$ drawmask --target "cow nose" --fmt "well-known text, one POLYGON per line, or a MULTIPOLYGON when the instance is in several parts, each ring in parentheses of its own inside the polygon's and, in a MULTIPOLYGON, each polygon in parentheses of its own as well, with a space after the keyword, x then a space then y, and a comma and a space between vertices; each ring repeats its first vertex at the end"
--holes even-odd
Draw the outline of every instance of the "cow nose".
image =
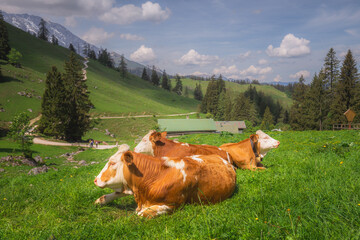
POLYGON ((281 142, 277 141, 277 147, 281 144, 279 143, 281 142))
POLYGON ((94 183, 96 186, 97 184, 97 178, 95 178, 94 183))

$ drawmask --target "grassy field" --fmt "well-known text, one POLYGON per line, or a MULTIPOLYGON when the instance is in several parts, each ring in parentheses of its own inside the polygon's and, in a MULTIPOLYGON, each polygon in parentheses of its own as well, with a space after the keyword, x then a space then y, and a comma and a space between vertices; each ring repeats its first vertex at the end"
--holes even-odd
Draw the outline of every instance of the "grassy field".
MULTIPOLYGON (((45 86, 46 73, 51 69, 51 66, 57 66, 59 71, 63 72, 64 63, 68 58, 70 52, 68 49, 58 46, 54 46, 8 24, 9 38, 11 47, 15 48, 22 53, 23 57, 21 61, 22 68, 16 68, 10 65, 6 65, 5 62, 0 62, 4 80, 0 81, 0 107, 4 108, 6 112, 0 112, 0 121, 10 121, 14 115, 24 111, 33 110, 28 114, 32 117, 39 115, 41 104, 41 99, 45 86), (22 91, 33 94, 31 98, 16 94, 22 91)), ((96 61, 90 61, 88 65, 87 74, 88 79, 87 83, 90 94, 90 98, 95 107, 90 113, 94 116, 104 115, 109 116, 148 114, 161 114, 184 113, 196 111, 197 106, 200 102, 190 98, 182 97, 164 90, 140 79, 140 78, 130 74, 125 78, 120 77, 119 73, 102 65, 96 61)))
MULTIPOLYGON (((287 96, 286 93, 282 92, 278 90, 272 86, 268 85, 252 85, 255 86, 257 91, 262 91, 266 95, 271 96, 274 100, 275 102, 279 101, 281 105, 287 109, 291 107, 292 103, 292 99, 287 96)), ((187 78, 183 78, 185 79, 181 79, 183 84, 183 92, 185 88, 186 85, 189 89, 189 96, 192 97, 194 96, 194 90, 196 86, 197 83, 200 83, 203 94, 205 95, 207 86, 209 82, 207 81, 199 81, 187 78)), ((240 93, 244 92, 248 89, 250 85, 248 84, 244 84, 244 85, 226 81, 225 80, 226 88, 230 90, 230 92, 234 97, 237 93, 241 92, 240 93)), ((175 86, 175 79, 171 79, 172 85, 173 86, 175 86)))
MULTIPOLYGON (((0 163, 5 172, 0 172, 0 239, 170 239, 360 239, 360 167, 358 161, 360 157, 360 131, 319 132, 307 131, 304 132, 271 132, 270 135, 281 142, 280 147, 269 152, 263 162, 267 170, 254 172, 237 170, 237 188, 233 196, 220 204, 212 205, 187 205, 171 214, 151 220, 139 218, 134 212, 136 205, 132 196, 123 198, 103 207, 94 206, 93 202, 102 195, 112 191, 98 188, 93 183, 94 176, 99 173, 106 161, 116 150, 87 150, 75 156, 76 160, 96 161, 100 163, 74 169, 74 164, 58 156, 66 152, 76 151, 76 148, 62 148, 46 146, 32 146, 38 156, 52 157, 45 162, 59 169, 35 176, 28 176, 27 172, 31 167, 20 166, 16 167, 7 167, 0 163)), ((199 144, 207 143, 217 145, 227 142, 236 142, 246 138, 248 134, 241 135, 219 134, 180 136, 180 141, 199 144)), ((4 139, 0 139, 0 157, 10 154, 15 146, 4 139)), ((128 140, 132 148, 136 144, 128 140)))

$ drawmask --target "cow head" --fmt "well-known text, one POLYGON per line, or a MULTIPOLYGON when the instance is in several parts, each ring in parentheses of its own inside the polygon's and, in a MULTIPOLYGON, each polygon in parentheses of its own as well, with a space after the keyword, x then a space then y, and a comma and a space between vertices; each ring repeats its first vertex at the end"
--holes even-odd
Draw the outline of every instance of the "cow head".
POLYGON ((123 169, 125 164, 129 165, 132 164, 127 153, 132 153, 128 152, 130 146, 124 144, 119 146, 119 150, 115 154, 109 158, 109 160, 98 176, 94 180, 95 185, 101 188, 107 187, 115 190, 118 192, 122 192, 127 184, 126 179, 125 181, 123 169))
POLYGON ((260 130, 256 131, 256 133, 259 137, 258 141, 260 144, 260 153, 262 156, 263 157, 265 156, 267 152, 273 148, 277 148, 278 147, 280 143, 279 141, 272 138, 268 135, 262 131, 260 130))
POLYGON ((157 141, 158 141, 162 138, 165 138, 167 134, 167 132, 163 132, 161 133, 154 130, 150 130, 148 134, 144 136, 140 142, 134 149, 135 152, 140 153, 147 154, 153 156, 154 156, 154 147, 157 141))

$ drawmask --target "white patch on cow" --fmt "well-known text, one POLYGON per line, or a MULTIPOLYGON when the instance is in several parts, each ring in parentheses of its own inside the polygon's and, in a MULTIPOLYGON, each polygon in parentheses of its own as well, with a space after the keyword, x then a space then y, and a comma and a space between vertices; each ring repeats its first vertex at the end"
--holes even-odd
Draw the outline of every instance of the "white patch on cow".
POLYGON ((231 163, 230 157, 228 152, 226 152, 227 154, 227 158, 229 163, 231 163))
POLYGON ((180 145, 189 147, 189 144, 187 143, 183 143, 180 145))
POLYGON ((149 210, 156 211, 156 215, 159 215, 167 213, 167 212, 172 209, 166 205, 154 205, 146 208, 144 208, 140 211, 138 213, 139 216, 142 216, 144 212, 145 211, 149 210))
POLYGON ((199 162, 200 163, 205 162, 200 158, 198 157, 201 155, 194 155, 190 157, 192 159, 199 162))
POLYGON ((280 142, 272 138, 268 135, 262 131, 260 130, 256 131, 256 133, 259 136, 260 150, 261 157, 264 157, 267 153, 267 152, 273 148, 277 148, 279 146, 280 142))
POLYGON ((155 130, 150 130, 148 134, 144 136, 137 146, 134 148, 134 152, 146 154, 153 156, 154 156, 154 152, 153 148, 152 143, 149 138, 151 137, 149 136, 155 132, 155 130))
POLYGON ((127 185, 127 181, 124 177, 123 170, 124 165, 122 161, 121 162, 121 158, 124 152, 128 151, 129 147, 128 145, 121 145, 118 150, 114 155, 109 158, 109 160, 96 178, 96 185, 101 188, 107 187, 115 190, 119 192, 122 192, 124 188, 124 185, 127 185), (101 177, 102 175, 109 167, 116 171, 116 173, 114 177, 105 182, 101 181, 101 177), (110 163, 114 163, 111 166, 110 163))
POLYGON ((195 178, 196 182, 198 179, 198 177, 196 175, 195 178))
POLYGON ((175 140, 172 141, 175 143, 181 143, 179 141, 175 140))
POLYGON ((161 159, 166 161, 170 159, 167 157, 161 157, 161 159))
POLYGON ((177 169, 182 173, 183 177, 183 182, 187 181, 186 180, 186 175, 187 177, 185 170, 184 171, 185 166, 185 162, 182 160, 178 162, 176 162, 172 160, 166 160, 165 163, 165 165, 169 167, 173 167, 177 169))
POLYGON ((223 149, 219 148, 217 149, 221 151, 223 149))
POLYGON ((220 157, 219 157, 223 162, 226 166, 227 165, 230 164, 224 159, 220 157))

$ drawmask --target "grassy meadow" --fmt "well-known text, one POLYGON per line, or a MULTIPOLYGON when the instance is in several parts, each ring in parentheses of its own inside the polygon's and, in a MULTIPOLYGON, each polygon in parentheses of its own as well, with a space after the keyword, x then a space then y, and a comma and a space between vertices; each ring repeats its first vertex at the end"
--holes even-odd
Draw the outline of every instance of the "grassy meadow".
MULTIPOLYGON (((87 150, 75 156, 75 160, 84 160, 89 163, 96 161, 100 163, 74 168, 75 164, 59 156, 64 153, 77 151, 77 148, 68 148, 34 145, 35 156, 50 157, 45 163, 59 170, 33 176, 26 175, 31 167, 23 166, 11 167, 0 164, 5 171, 0 173, 0 239, 360 239, 360 167, 358 163, 360 156, 360 131, 315 131, 293 132, 271 132, 270 135, 281 142, 280 147, 269 152, 262 163, 269 169, 256 172, 237 170, 237 188, 232 197, 219 204, 211 205, 186 205, 176 211, 171 215, 166 215, 150 220, 140 218, 134 213, 136 205, 132 196, 119 199, 103 207, 94 206, 93 201, 112 190, 97 188, 93 183, 94 178, 104 166, 106 161, 116 150, 87 150)), ((248 137, 248 134, 202 134, 179 137, 178 140, 191 143, 220 145, 227 142, 236 142, 248 137)), ((15 145, 4 139, 0 139, 0 156, 19 153, 15 145)), ((132 148, 137 144, 133 139, 128 141, 132 148)))

